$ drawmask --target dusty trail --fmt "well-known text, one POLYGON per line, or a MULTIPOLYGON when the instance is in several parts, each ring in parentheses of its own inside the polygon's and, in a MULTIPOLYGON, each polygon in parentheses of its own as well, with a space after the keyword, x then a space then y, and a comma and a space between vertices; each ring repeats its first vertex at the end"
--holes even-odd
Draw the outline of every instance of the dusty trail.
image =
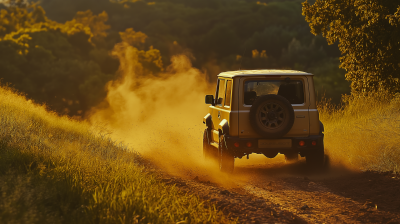
POLYGON ((253 175, 243 187, 247 192, 255 196, 264 198, 267 204, 269 202, 275 204, 281 209, 289 212, 303 219, 309 223, 386 223, 390 222, 397 223, 400 221, 399 216, 400 200, 397 198, 392 201, 388 200, 398 194, 400 187, 399 178, 389 174, 388 176, 370 173, 356 173, 337 167, 332 167, 330 171, 323 172, 318 174, 308 172, 304 162, 301 161, 295 164, 283 165, 281 166, 265 165, 257 167, 258 169, 246 167, 239 167, 236 172, 253 175), (380 183, 373 186, 367 183, 369 182, 380 183), (390 183, 385 183, 385 180, 391 180, 390 183), (397 189, 392 187, 397 185, 397 189), (381 197, 376 197, 379 193, 381 197))
POLYGON ((230 214, 234 218, 238 218, 239 223, 400 223, 400 177, 389 173, 357 172, 347 170, 343 167, 331 166, 329 170, 318 172, 309 172, 303 159, 293 164, 285 164, 282 158, 277 158, 254 163, 238 161, 233 175, 227 176, 222 176, 217 180, 211 175, 204 174, 198 175, 194 172, 187 172, 184 176, 171 174, 163 180, 171 184, 175 184, 183 190, 197 194, 201 197, 215 203, 218 208, 223 209, 226 214, 230 214))

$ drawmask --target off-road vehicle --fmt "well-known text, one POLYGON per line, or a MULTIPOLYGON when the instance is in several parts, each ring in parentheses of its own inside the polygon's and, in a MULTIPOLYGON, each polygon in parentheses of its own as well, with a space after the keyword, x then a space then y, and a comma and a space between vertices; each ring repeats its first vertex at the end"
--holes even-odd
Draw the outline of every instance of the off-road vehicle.
POLYGON ((263 154, 269 158, 273 158, 279 153, 284 154, 286 159, 290 161, 296 161, 299 155, 306 158, 306 163, 311 167, 320 168, 324 163, 324 127, 320 121, 316 103, 313 79, 313 75, 305 72, 288 70, 243 70, 219 73, 215 95, 206 95, 205 100, 206 104, 211 104, 208 114, 204 117, 203 122, 206 126, 203 137, 203 153, 205 158, 217 161, 222 172, 233 172, 235 158, 249 157, 251 153, 263 154))

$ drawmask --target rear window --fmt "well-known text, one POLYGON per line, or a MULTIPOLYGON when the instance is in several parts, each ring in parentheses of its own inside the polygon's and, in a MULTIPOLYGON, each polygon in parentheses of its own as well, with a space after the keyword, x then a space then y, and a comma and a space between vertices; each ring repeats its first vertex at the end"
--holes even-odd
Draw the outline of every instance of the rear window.
POLYGON ((292 80, 288 81, 282 80, 252 80, 245 82, 244 91, 244 103, 247 105, 252 105, 256 98, 260 96, 265 95, 271 94, 280 95, 284 97, 292 104, 304 104, 304 99, 303 82, 299 80, 292 80))

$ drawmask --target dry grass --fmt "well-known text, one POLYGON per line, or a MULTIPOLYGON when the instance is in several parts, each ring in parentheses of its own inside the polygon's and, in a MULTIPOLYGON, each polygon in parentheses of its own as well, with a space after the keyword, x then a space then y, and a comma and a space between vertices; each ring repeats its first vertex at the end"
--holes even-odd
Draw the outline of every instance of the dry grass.
POLYGON ((0 90, 0 200, 0 223, 174 223, 190 216, 192 223, 230 223, 230 221, 212 206, 193 195, 182 194, 177 188, 160 183, 154 175, 146 172, 143 166, 144 160, 137 154, 122 145, 112 141, 106 135, 94 134, 89 125, 83 122, 78 122, 47 112, 43 106, 36 105, 3 86, 0 90))
POLYGON ((319 104, 320 118, 325 127, 325 146, 327 153, 334 162, 343 164, 354 169, 382 171, 391 171, 396 173, 400 173, 400 96, 390 97, 386 93, 382 93, 367 97, 347 97, 344 105, 336 108, 326 101, 319 104))

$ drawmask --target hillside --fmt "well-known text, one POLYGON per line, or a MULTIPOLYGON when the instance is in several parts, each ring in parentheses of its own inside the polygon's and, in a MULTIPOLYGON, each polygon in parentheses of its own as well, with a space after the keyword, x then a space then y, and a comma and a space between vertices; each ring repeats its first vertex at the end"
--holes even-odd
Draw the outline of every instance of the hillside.
POLYGON ((194 222, 227 223, 231 222, 209 203, 192 194, 183 193, 172 185, 166 185, 156 178, 155 174, 149 173, 145 167, 150 165, 141 156, 122 144, 111 140, 107 135, 97 131, 86 123, 74 121, 66 117, 59 117, 55 113, 47 112, 44 106, 34 104, 23 96, 15 93, 7 87, 0 87, 0 121, 1 125, 0 134, 0 208, 1 212, 0 223, 118 223, 168 223, 175 222, 189 218, 194 222))
POLYGON ((73 0, 69 1, 51 0, 44 0, 37 4, 24 5, 16 3, 10 7, 0 4, 0 72, 4 83, 11 83, 17 89, 38 103, 45 103, 50 108, 60 114, 84 118, 91 108, 96 106, 107 96, 104 87, 108 81, 118 80, 120 61, 111 54, 115 46, 136 34, 140 36, 130 39, 130 44, 144 52, 140 59, 147 72, 143 75, 148 76, 156 75, 170 66, 173 56, 184 55, 189 58, 194 67, 202 71, 206 80, 210 83, 214 83, 219 72, 242 69, 289 69, 302 70, 316 74, 317 91, 319 96, 325 95, 339 104, 341 95, 350 92, 349 83, 345 79, 345 70, 338 68, 340 53, 337 44, 329 45, 321 35, 315 36, 311 34, 309 26, 302 15, 301 0, 267 1, 215 0, 211 1, 197 0, 145 1, 73 0), (123 39, 121 32, 126 34, 123 39))

